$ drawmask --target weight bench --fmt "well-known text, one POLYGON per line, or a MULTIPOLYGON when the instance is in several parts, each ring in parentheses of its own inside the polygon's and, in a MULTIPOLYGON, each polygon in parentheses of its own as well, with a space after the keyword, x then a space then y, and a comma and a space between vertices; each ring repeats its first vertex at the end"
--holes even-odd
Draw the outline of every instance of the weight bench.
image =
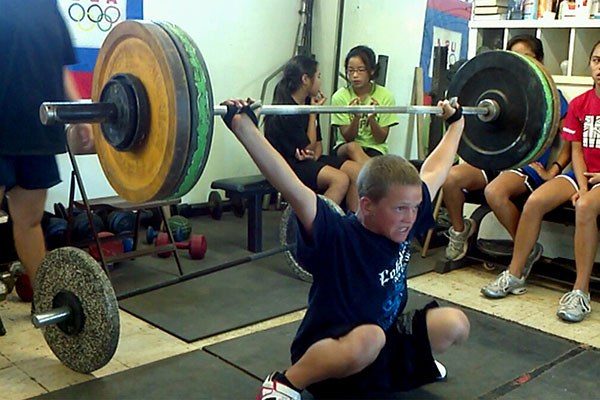
POLYGON ((262 199, 264 195, 276 193, 276 189, 265 179, 263 175, 255 175, 251 176, 229 178, 212 181, 211 188, 224 190, 227 197, 231 199, 238 198, 247 201, 248 214, 247 237, 247 249, 252 252, 256 253, 262 251, 262 199))

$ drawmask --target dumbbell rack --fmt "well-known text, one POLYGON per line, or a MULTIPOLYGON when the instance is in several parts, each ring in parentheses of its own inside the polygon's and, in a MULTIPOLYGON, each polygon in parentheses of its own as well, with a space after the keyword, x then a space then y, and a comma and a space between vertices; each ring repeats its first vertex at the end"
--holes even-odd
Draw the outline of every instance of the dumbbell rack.
POLYGON ((180 199, 154 201, 137 204, 130 203, 117 196, 90 199, 87 194, 77 162, 76 155, 68 144, 67 146, 68 153, 72 166, 67 214, 67 244, 74 244, 71 239, 71 234, 73 222, 73 212, 75 208, 83 209, 87 216, 93 236, 93 240, 99 250, 100 263, 106 274, 110 278, 108 265, 115 262, 127 260, 143 256, 173 251, 179 275, 183 275, 182 265, 176 250, 175 241, 163 208, 180 203, 180 199), (123 211, 133 211, 136 215, 135 227, 133 234, 133 249, 129 252, 113 256, 106 256, 101 245, 103 241, 93 223, 93 215, 91 211, 98 208, 110 208, 123 211), (141 210, 157 208, 169 238, 169 243, 163 246, 138 250, 137 246, 139 237, 141 210), (75 200, 75 191, 77 187, 81 196, 81 200, 75 200))

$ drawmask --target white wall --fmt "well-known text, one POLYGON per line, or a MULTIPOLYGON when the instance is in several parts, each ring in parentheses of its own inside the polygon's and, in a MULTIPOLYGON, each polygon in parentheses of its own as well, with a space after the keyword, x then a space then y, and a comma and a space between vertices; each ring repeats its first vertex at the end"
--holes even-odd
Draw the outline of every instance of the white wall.
MULTIPOLYGON (((262 82, 270 73, 290 58, 295 48, 294 40, 299 19, 300 0, 236 0, 224 1, 188 0, 168 1, 146 0, 144 4, 144 20, 167 20, 180 26, 193 38, 202 53, 210 73, 215 103, 230 97, 249 97, 259 98, 262 82)), ((241 146, 220 120, 216 119, 212 146, 207 166, 198 184, 184 199, 186 203, 206 202, 211 182, 220 178, 255 174, 259 171, 241 146)), ((107 182, 95 157, 78 157, 89 195, 93 197, 110 195, 114 193, 107 182)), ((52 204, 59 201, 66 203, 68 198, 68 180, 71 169, 67 156, 59 156, 59 164, 64 182, 50 190, 47 205, 50 210, 52 204)), ((328 41, 334 43, 333 38, 328 41)))
MULTIPOLYGON (((414 69, 419 65, 423 37, 424 23, 427 1, 423 0, 406 1, 394 0, 346 0, 345 5, 341 51, 341 57, 339 71, 343 71, 343 64, 345 56, 352 47, 361 44, 369 46, 378 54, 384 54, 389 56, 386 87, 390 89, 395 95, 396 105, 406 105, 410 104, 414 69)), ((388 141, 390 148, 390 152, 409 157, 416 157, 416 139, 412 141, 413 149, 406 149, 408 116, 400 115, 400 124, 391 129, 388 141)))

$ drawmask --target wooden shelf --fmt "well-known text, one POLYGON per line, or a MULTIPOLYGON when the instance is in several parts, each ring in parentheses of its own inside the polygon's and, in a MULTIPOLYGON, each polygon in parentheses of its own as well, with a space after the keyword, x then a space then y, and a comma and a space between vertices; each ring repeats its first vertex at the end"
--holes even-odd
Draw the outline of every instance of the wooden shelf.
POLYGON ((589 76, 574 76, 556 75, 552 76, 557 85, 578 85, 591 87, 593 84, 593 79, 589 76))
POLYGON ((569 28, 600 28, 600 19, 587 19, 569 18, 571 19, 554 20, 548 19, 526 20, 471 20, 469 23, 469 27, 473 29, 485 29, 489 28, 502 29, 536 29, 569 28))
POLYGON ((586 19, 573 18, 558 20, 543 19, 533 20, 477 20, 469 22, 469 57, 473 57, 482 46, 491 49, 501 49, 506 48, 508 41, 516 35, 525 34, 534 35, 542 41, 545 53, 544 64, 551 73, 557 85, 574 88, 581 88, 590 87, 593 83, 589 73, 588 59, 591 48, 600 36, 600 19, 586 19), (567 74, 560 73, 566 67, 567 74))

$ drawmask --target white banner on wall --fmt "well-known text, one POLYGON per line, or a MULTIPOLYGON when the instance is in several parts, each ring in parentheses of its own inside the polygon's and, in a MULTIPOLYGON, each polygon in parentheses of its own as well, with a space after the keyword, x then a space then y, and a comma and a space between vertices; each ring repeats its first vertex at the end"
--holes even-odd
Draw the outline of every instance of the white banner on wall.
POLYGON ((126 18, 126 10, 127 0, 58 0, 59 8, 68 27, 69 27, 74 47, 89 48, 100 48, 106 36, 113 26, 126 18))
POLYGON ((435 26, 433 28, 433 41, 431 53, 431 59, 429 65, 429 69, 428 73, 431 78, 432 76, 434 49, 437 46, 448 46, 448 67, 450 66, 460 59, 461 44, 462 38, 462 33, 435 26))

